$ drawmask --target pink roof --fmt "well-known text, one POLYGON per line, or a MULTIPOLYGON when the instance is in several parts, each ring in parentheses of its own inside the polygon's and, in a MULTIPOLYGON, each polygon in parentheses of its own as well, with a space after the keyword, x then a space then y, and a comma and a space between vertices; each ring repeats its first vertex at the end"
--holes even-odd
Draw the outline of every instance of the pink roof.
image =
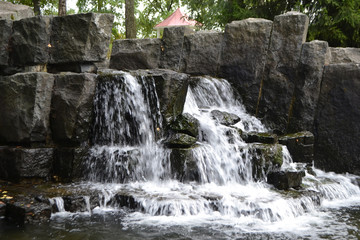
POLYGON ((197 23, 198 22, 194 20, 190 20, 187 16, 188 15, 183 14, 179 7, 176 11, 163 21, 155 26, 155 28, 161 28, 173 26, 195 26, 197 23))

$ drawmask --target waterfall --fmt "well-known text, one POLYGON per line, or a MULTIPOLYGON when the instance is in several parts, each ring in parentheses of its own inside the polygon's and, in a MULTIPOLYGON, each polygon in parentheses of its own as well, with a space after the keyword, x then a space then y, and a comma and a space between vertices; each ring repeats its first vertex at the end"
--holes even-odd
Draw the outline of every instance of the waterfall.
MULTIPOLYGON (((353 184, 349 176, 327 173, 314 169, 316 176, 306 172, 301 190, 281 191, 266 183, 266 169, 256 168, 254 161, 259 159, 258 149, 262 145, 255 143, 248 144, 243 139, 241 133, 258 132, 267 132, 268 130, 259 119, 249 115, 226 80, 207 77, 200 77, 192 80, 187 93, 183 114, 189 114, 199 121, 199 136, 194 147, 181 151, 189 151, 188 160, 193 159, 195 163, 195 172, 199 176, 198 181, 179 181, 173 177, 170 157, 173 150, 163 146, 163 137, 158 130, 163 124, 158 97, 156 91, 156 81, 151 77, 135 77, 124 71, 98 83, 94 103, 95 115, 92 144, 88 165, 87 177, 90 182, 86 187, 98 192, 100 201, 97 209, 117 208, 113 199, 120 196, 131 197, 137 206, 134 212, 130 212, 123 220, 123 225, 151 224, 212 224, 215 220, 218 224, 243 226, 250 231, 263 231, 260 226, 271 226, 275 223, 295 222, 301 216, 315 215, 320 206, 338 200, 353 198, 360 199, 360 188, 353 184), (223 117, 236 120, 225 123, 223 117)), ((283 165, 278 170, 294 170, 304 168, 304 164, 293 163, 290 154, 285 146, 280 146, 283 165)), ((184 166, 184 170, 189 170, 190 166, 184 166)))

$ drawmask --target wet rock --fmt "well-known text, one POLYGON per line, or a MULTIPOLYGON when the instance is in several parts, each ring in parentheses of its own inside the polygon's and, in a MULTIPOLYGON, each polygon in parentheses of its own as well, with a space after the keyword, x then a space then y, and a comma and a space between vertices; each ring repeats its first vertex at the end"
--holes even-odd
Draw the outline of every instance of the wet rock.
POLYGON ((304 14, 296 12, 289 12, 275 17, 269 46, 264 74, 264 79, 262 83, 259 97, 260 99, 258 106, 258 116, 263 119, 267 126, 279 133, 285 133, 288 121, 289 110, 296 99, 293 98, 301 53, 302 46, 305 41, 309 22, 309 18, 304 14))
POLYGON ((126 208, 134 210, 140 207, 140 204, 136 201, 134 197, 126 194, 121 193, 117 193, 111 200, 109 203, 112 207, 113 206, 120 208, 126 207, 126 208))
POLYGON ((113 44, 110 62, 110 68, 115 69, 122 70, 127 69, 131 70, 144 69, 154 69, 159 67, 160 56, 161 50, 161 39, 126 39, 124 40, 117 40, 113 42, 113 44))
POLYGON ((59 64, 79 62, 100 62, 105 60, 107 54, 111 36, 111 32, 114 16, 110 14, 87 13, 83 14, 70 15, 59 17, 53 17, 52 26, 50 56, 49 64, 59 64))
POLYGON ((82 143, 87 142, 89 138, 90 124, 92 122, 93 102, 94 94, 95 96, 96 75, 90 74, 83 74, 68 73, 64 74, 55 75, 54 91, 51 102, 52 112, 51 110, 50 120, 53 140, 57 143, 63 146, 77 146, 82 143))
POLYGON ((170 155, 171 169, 172 176, 182 182, 189 182, 193 181, 198 182, 200 181, 200 175, 199 170, 197 165, 197 161, 193 154, 192 149, 177 148, 173 148, 170 155))
POLYGON ((288 149, 291 155, 294 162, 312 163, 314 159, 314 136, 311 132, 305 131, 304 132, 300 132, 279 137, 279 143, 287 146, 288 149))
POLYGON ((240 121, 242 119, 235 114, 222 111, 217 110, 213 110, 212 112, 211 110, 211 115, 214 120, 220 124, 227 126, 233 125, 240 121))
POLYGON ((252 18, 239 21, 235 21, 226 25, 224 36, 224 41, 221 55, 219 76, 229 80, 235 87, 242 97, 244 105, 250 113, 255 114, 258 100, 259 92, 261 85, 266 58, 267 49, 269 45, 270 37, 272 26, 272 21, 261 19, 253 19, 252 18))
POLYGON ((161 47, 160 68, 169 69, 176 71, 180 70, 181 59, 183 48, 184 39, 185 31, 186 31, 185 27, 173 27, 169 28, 164 29, 161 47))
POLYGON ((36 17, 28 18, 13 22, 13 31, 11 45, 11 65, 18 65, 22 66, 26 65, 30 65, 47 64, 49 57, 49 49, 52 17, 46 16, 38 16, 36 17))
POLYGON ((270 184, 274 185, 274 187, 280 190, 287 190, 290 188, 297 188, 301 187, 302 182, 302 178, 306 175, 304 171, 277 171, 275 172, 270 172, 267 176, 267 182, 270 184))
POLYGON ((197 139, 189 135, 181 133, 177 133, 170 136, 166 139, 164 144, 168 147, 171 148, 187 148, 191 147, 196 143, 197 139))
POLYGON ((349 63, 360 63, 360 49, 358 48, 330 48, 330 52, 331 56, 330 60, 330 64, 349 63))
POLYGON ((50 102, 54 80, 53 76, 47 73, 23 73, 5 77, 0 77, 0 107, 1 105, 0 112, 0 142, 5 143, 11 143, 22 144, 32 142, 45 142, 50 132, 49 129, 49 124, 50 102))
POLYGON ((170 70, 161 70, 160 69, 147 71, 141 70, 132 72, 134 75, 153 78, 155 81, 157 95, 159 99, 161 111, 162 114, 165 118, 166 123, 170 123, 172 119, 181 114, 182 114, 187 93, 189 82, 189 75, 175 72, 170 70))
POLYGON ((323 41, 311 41, 313 42, 304 43, 302 49, 299 70, 299 75, 296 84, 293 103, 290 107, 288 128, 287 132, 296 132, 304 130, 313 131, 314 122, 318 100, 320 92, 323 70, 325 64, 327 51, 328 51, 328 43, 323 41))
POLYGON ((223 34, 216 32, 205 31, 203 32, 197 32, 194 34, 186 35, 184 39, 183 52, 181 67, 181 71, 189 74, 196 75, 209 75, 216 76, 218 70, 219 64, 219 60, 221 48, 221 44, 223 39, 223 34))
POLYGON ((52 171, 53 153, 53 148, 37 148, 33 149, 19 148, 0 148, 0 179, 3 179, 11 181, 18 181, 23 178, 43 178, 48 179, 50 176, 52 171))
POLYGON ((281 145, 277 144, 252 144, 246 149, 241 149, 242 157, 247 158, 251 157, 253 178, 256 180, 263 180, 268 172, 280 169, 283 162, 283 158, 282 149, 281 145))
POLYGON ((184 113, 175 117, 175 119, 170 122, 169 126, 170 130, 175 132, 176 133, 182 133, 187 134, 195 138, 198 138, 199 134, 199 121, 188 113, 184 113))
POLYGON ((360 144, 359 140, 360 134, 360 125, 358 121, 360 117, 360 64, 333 64, 325 66, 324 73, 315 122, 315 166, 329 171, 342 172, 348 172, 356 174, 360 174, 360 144))
MULTIPOLYGON (((9 20, 0 20, 0 27, 1 31, 0 36, 0 75, 1 73, 1 66, 5 66, 8 65, 10 48, 9 43, 12 32, 12 29, 13 21, 9 20)), ((0 2, 0 4, 2 3, 4 2, 0 2)))
POLYGON ((4 19, 11 20, 19 20, 25 18, 33 17, 34 16, 34 12, 32 8, 26 5, 16 4, 14 4, 10 2, 0 1, 0 20, 4 19))
POLYGON ((243 140, 247 143, 255 143, 274 144, 278 142, 278 137, 276 134, 268 133, 250 132, 241 132, 240 134, 243 140))

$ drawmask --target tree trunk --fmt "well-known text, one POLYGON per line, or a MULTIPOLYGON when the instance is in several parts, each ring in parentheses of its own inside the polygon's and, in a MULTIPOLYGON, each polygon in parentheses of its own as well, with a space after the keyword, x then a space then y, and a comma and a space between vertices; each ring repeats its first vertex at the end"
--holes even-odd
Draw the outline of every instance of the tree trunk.
POLYGON ((136 31, 135 12, 135 7, 134 0, 125 0, 125 24, 126 34, 126 38, 136 38, 136 31))
POLYGON ((66 0, 59 0, 59 4, 58 15, 61 16, 65 16, 66 14, 66 0))
POLYGON ((33 0, 34 12, 36 16, 42 15, 41 14, 39 0, 33 0))

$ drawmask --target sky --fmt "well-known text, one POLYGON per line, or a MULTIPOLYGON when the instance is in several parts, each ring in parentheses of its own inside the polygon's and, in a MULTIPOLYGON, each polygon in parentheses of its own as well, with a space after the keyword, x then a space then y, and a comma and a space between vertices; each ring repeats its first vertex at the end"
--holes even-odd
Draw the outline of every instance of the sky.
POLYGON ((67 10, 68 10, 72 9, 77 10, 77 8, 76 4, 77 0, 67 0, 67 10))

